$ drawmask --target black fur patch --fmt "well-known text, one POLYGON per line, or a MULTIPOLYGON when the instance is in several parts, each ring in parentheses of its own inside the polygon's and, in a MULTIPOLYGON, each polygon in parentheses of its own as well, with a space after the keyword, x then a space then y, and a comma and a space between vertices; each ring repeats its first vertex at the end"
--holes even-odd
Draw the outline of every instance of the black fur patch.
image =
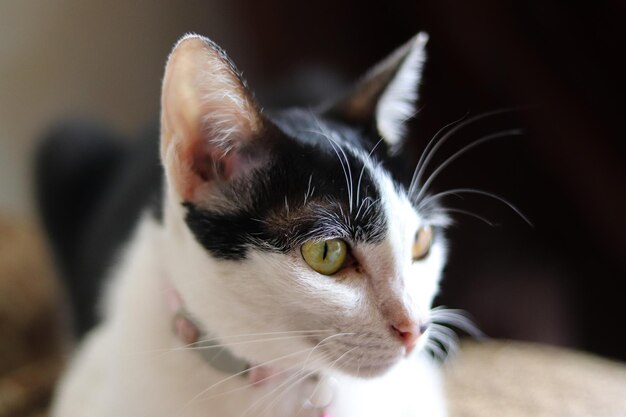
POLYGON ((228 209, 216 210, 209 207, 201 207, 191 202, 184 202, 187 212, 185 220, 198 242, 217 258, 232 260, 245 259, 249 247, 267 251, 288 252, 310 239, 341 238, 351 243, 381 241, 386 231, 386 222, 380 201, 380 190, 361 160, 351 153, 349 149, 359 149, 367 155, 376 143, 359 136, 359 132, 346 126, 323 124, 307 112, 292 112, 281 114, 275 121, 282 131, 278 140, 272 140, 271 161, 268 165, 237 181, 221 185, 219 192, 233 204, 228 209))

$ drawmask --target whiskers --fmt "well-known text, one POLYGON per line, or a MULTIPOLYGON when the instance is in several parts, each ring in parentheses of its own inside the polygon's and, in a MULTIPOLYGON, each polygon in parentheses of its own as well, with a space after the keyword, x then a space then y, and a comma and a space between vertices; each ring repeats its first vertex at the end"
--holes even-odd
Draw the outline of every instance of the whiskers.
POLYGON ((448 357, 452 357, 458 352, 459 342, 459 337, 455 329, 459 330, 474 338, 481 340, 487 338, 478 327, 474 324, 465 311, 458 309, 449 309, 442 306, 431 309, 431 325, 429 328, 429 336, 426 341, 425 348, 434 358, 441 362, 445 362, 448 357))
POLYGON ((187 345, 171 349, 171 351, 186 350, 198 350, 220 348, 226 348, 239 345, 243 345, 264 342, 294 340, 292 339, 310 338, 319 335, 327 334, 329 330, 312 330, 310 331, 304 330, 302 331, 293 331, 277 332, 249 334, 233 336, 225 336, 203 339, 187 345), (221 343, 217 343, 226 340, 231 342, 221 343), (255 338, 250 339, 251 336, 255 338))
MULTIPOLYGON (((418 205, 418 211, 421 209, 426 207, 433 202, 437 202, 446 196, 453 195, 458 197, 464 194, 475 194, 489 197, 502 203, 512 210, 526 222, 529 226, 533 227, 532 222, 514 205, 506 199, 496 194, 483 190, 471 188, 457 188, 448 190, 425 197, 418 205)), ((478 218, 491 226, 495 225, 488 220, 474 213, 454 208, 443 208, 442 211, 457 212, 473 216, 478 218)))
POLYGON ((431 211, 446 218, 449 213, 459 213, 474 217, 492 226, 495 224, 481 215, 457 208, 442 208, 439 204, 443 198, 451 195, 472 194, 489 197, 501 202, 516 213, 524 221, 532 227, 532 223, 520 210, 507 200, 491 192, 473 188, 459 188, 445 191, 432 195, 428 194, 436 178, 456 160, 469 151, 485 143, 500 139, 523 135, 523 131, 518 128, 507 129, 483 136, 467 144, 447 158, 436 167, 432 171, 427 177, 426 173, 430 163, 439 149, 456 134, 466 127, 489 117, 521 110, 524 108, 507 108, 484 113, 465 119, 467 115, 462 118, 447 125, 437 132, 427 145, 421 155, 413 174, 408 190, 408 196, 416 206, 418 211, 431 211))
POLYGON ((222 350, 232 346, 261 343, 275 341, 283 341, 321 337, 332 332, 331 330, 294 330, 292 331, 285 331, 254 333, 249 333, 229 335, 221 335, 218 337, 207 337, 185 345, 165 348, 135 351, 130 351, 123 353, 119 353, 120 356, 130 356, 143 358, 149 360, 156 360, 177 352, 181 352, 197 350, 201 351, 205 350, 216 349, 222 350))

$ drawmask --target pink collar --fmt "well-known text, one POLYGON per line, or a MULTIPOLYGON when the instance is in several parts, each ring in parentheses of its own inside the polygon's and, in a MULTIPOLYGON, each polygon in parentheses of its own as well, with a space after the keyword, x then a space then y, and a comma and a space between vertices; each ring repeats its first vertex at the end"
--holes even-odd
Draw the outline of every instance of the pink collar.
MULTIPOLYGON (((251 385, 259 386, 282 373, 274 368, 264 366, 250 366, 250 364, 235 356, 228 349, 221 349, 221 353, 217 355, 208 348, 219 344, 216 339, 209 336, 207 332, 203 332, 190 313, 185 309, 183 301, 178 291, 171 285, 167 285, 165 289, 168 307, 173 314, 173 331, 185 345, 191 345, 195 347, 207 347, 207 349, 197 349, 207 363, 217 370, 234 375, 239 374, 246 377, 251 385)), ((325 393, 319 392, 317 385, 310 398, 305 401, 309 407, 323 410, 329 406, 333 397, 332 387, 326 387, 325 393)), ((321 417, 331 417, 326 412, 322 411, 321 417)))
MULTIPOLYGON (((174 332, 185 345, 201 348, 196 350, 204 359, 204 360, 214 368, 225 373, 247 375, 250 377, 252 383, 259 382, 263 379, 257 381, 259 367, 250 367, 248 363, 235 356, 228 349, 220 349, 219 354, 215 354, 215 350, 209 348, 216 346, 220 343, 207 332, 203 332, 197 322, 184 306, 181 296, 173 286, 169 285, 166 288, 166 295, 167 303, 173 315, 173 328, 174 332), (250 372, 246 372, 249 368, 250 372)), ((262 370, 266 380, 272 374, 267 370, 262 370)))

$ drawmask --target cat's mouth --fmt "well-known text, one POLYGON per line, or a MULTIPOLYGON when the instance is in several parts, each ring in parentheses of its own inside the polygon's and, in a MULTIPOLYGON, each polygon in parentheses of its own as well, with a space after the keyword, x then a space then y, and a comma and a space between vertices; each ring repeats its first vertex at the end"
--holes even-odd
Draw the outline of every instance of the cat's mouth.
POLYGON ((367 378, 379 376, 385 373, 405 357, 405 352, 403 348, 389 345, 377 340, 366 340, 361 342, 349 341, 335 341, 331 343, 325 344, 318 342, 315 344, 319 346, 320 353, 325 359, 326 364, 325 369, 330 372, 339 372, 361 378, 367 378))
POLYGON ((350 375, 360 378, 364 378, 366 379, 382 375, 388 371, 403 358, 398 358, 393 360, 384 361, 377 363, 372 362, 366 363, 359 363, 356 367, 348 365, 342 371, 350 375))
POLYGON ((349 375, 361 378, 369 378, 379 376, 385 373, 389 370, 401 360, 402 360, 402 356, 396 356, 398 357, 388 359, 370 358, 363 357, 362 360, 352 361, 347 361, 344 363, 337 362, 332 368, 349 375))

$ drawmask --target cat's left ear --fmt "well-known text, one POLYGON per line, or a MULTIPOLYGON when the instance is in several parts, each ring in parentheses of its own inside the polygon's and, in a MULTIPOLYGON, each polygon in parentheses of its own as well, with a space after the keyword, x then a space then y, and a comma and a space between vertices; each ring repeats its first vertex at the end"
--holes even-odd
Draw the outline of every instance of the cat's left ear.
POLYGON ((406 132, 406 123, 416 112, 416 104, 418 97, 418 88, 422 75, 423 65, 426 59, 425 46, 428 40, 428 34, 421 32, 374 67, 358 82, 354 88, 336 102, 322 110, 326 115, 358 125, 374 123, 375 127, 392 152, 397 151, 403 140, 406 132))
POLYGON ((183 201, 201 201, 214 193, 216 185, 248 174, 267 159, 267 155, 260 143, 269 125, 240 74, 221 48, 209 39, 196 35, 187 35, 179 41, 169 57, 163 81, 161 123, 161 156, 169 184, 183 201))

